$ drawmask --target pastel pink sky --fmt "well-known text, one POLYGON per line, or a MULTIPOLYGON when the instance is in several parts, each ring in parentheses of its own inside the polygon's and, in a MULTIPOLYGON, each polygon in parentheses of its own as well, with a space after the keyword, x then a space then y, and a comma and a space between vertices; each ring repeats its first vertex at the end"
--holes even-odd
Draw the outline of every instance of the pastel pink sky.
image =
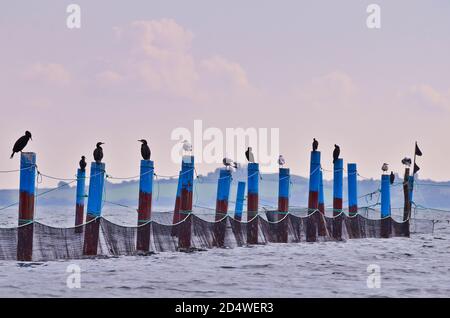
MULTIPOLYGON (((357 162, 361 175, 379 178, 381 163, 388 162, 396 173, 402 171, 401 158, 412 155, 416 139, 425 155, 420 159, 420 177, 449 181, 450 136, 450 3, 446 1, 376 1, 381 7, 382 29, 373 31, 366 27, 366 6, 375 1, 236 1, 134 1, 128 5, 121 1, 75 1, 82 9, 82 29, 76 30, 66 29, 66 1, 47 0, 38 2, 11 1, 0 9, 0 103, 2 110, 0 117, 0 170, 17 169, 18 159, 9 160, 10 151, 15 140, 27 129, 31 131, 34 139, 27 149, 38 153, 38 166, 42 172, 66 178, 74 176, 79 158, 83 153, 90 159, 96 141, 105 141, 105 161, 111 176, 138 175, 140 155, 137 139, 147 138, 151 146, 157 174, 174 176, 180 168, 169 158, 174 142, 169 137, 177 126, 192 129, 194 120, 201 119, 205 128, 280 128, 280 149, 293 173, 307 176, 310 146, 313 136, 320 140, 324 168, 330 168, 333 145, 338 143, 345 162, 357 162)), ((1 174, 0 188, 18 187, 18 176, 1 174)), ((207 173, 221 164, 202 164, 197 167, 198 173, 207 173)))

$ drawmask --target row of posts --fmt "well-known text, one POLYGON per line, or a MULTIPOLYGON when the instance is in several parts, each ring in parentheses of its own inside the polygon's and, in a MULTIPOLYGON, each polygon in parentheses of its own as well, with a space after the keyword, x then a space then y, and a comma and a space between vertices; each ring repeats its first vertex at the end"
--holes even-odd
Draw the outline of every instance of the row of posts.
MULTIPOLYGON (((85 189, 86 171, 79 169, 77 175, 75 226, 75 233, 84 233, 83 254, 87 256, 96 256, 99 243, 100 216, 102 212, 105 181, 105 164, 92 162, 90 171, 88 201, 86 215, 84 220, 85 189)), ((32 261, 34 207, 36 171, 36 153, 21 153, 19 220, 17 248, 17 259, 23 261, 32 261)), ((194 156, 184 156, 178 182, 171 235, 178 237, 178 245, 181 250, 191 249, 194 171, 194 156)), ((326 236, 328 231, 324 217, 325 211, 320 151, 311 151, 308 205, 308 215, 306 229, 306 241, 315 241, 317 236, 326 236)), ((142 160, 140 167, 139 200, 137 226, 136 251, 145 253, 150 250, 150 223, 151 218, 154 169, 154 163, 150 160, 142 160)), ((258 244, 258 235, 259 185, 260 175, 258 163, 248 163, 247 194, 247 224, 246 228, 247 244, 258 244)), ((231 183, 232 179, 231 170, 225 168, 220 170, 218 182, 214 234, 214 246, 225 246, 226 222, 221 222, 227 215, 231 183)), ((276 242, 288 242, 288 223, 283 221, 289 211, 290 183, 290 168, 279 168, 278 210, 275 219, 277 228, 276 242)), ((334 162, 333 183, 333 213, 332 236, 341 239, 343 200, 343 159, 338 159, 334 162)), ((390 218, 391 212, 389 175, 383 175, 381 182, 381 218, 383 219, 381 233, 381 237, 390 237, 390 218)), ((347 166, 348 178, 348 208, 350 217, 356 216, 358 212, 357 181, 357 165, 350 162, 347 166)), ((246 183, 238 182, 234 218, 237 222, 242 220, 246 183)), ((353 217, 354 230, 358 231, 358 219, 353 217)))

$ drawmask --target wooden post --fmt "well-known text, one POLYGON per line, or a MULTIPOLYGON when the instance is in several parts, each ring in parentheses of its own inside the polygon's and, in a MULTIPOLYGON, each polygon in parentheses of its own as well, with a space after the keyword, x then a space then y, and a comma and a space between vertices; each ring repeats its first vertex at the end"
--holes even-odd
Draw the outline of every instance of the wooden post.
POLYGON ((36 173, 36 153, 26 152, 21 153, 20 170, 20 181, 19 208, 17 245, 17 261, 32 261, 34 218, 35 189, 36 173))
POLYGON ((405 233, 408 237, 410 234, 410 226, 411 207, 410 192, 409 188, 410 182, 409 184, 410 174, 410 168, 405 168, 405 169, 403 185, 404 199, 404 209, 403 220, 406 224, 406 233, 405 233))
POLYGON ((343 214, 342 216, 343 210, 343 159, 338 158, 334 163, 333 180, 333 217, 334 215, 333 224, 333 237, 338 240, 342 240, 342 224, 343 214))
POLYGON ((184 156, 182 164, 181 191, 180 218, 182 219, 179 221, 185 220, 180 224, 179 241, 179 248, 183 250, 188 250, 191 246, 191 231, 192 217, 191 215, 193 206, 192 205, 193 192, 194 168, 194 156, 184 156))
POLYGON ((258 244, 258 227, 259 223, 258 216, 258 208, 259 176, 259 163, 248 163, 248 184, 247 207, 247 221, 253 220, 247 224, 247 244, 258 244))
POLYGON ((150 160, 141 160, 140 167, 140 175, 139 196, 138 219, 138 223, 136 247, 136 251, 145 253, 149 252, 150 246, 150 225, 152 206, 153 174, 154 176, 154 162, 150 160))
POLYGON ((97 250, 99 239, 99 233, 100 219, 103 203, 103 197, 105 177, 105 164, 93 162, 91 164, 89 188, 88 200, 85 235, 84 238, 83 255, 89 256, 93 256, 97 255, 97 250))
POLYGON ((82 233, 83 231, 83 227, 81 226, 84 222, 84 210, 86 193, 85 192, 85 186, 86 174, 85 170, 79 169, 77 171, 77 179, 76 198, 76 202, 75 225, 75 233, 82 233))
POLYGON ((308 210, 308 217, 306 223, 306 239, 308 242, 312 242, 316 241, 318 217, 318 202, 319 192, 320 170, 320 161, 321 153, 318 151, 311 151, 310 170, 309 187, 308 210))
POLYGON ((224 246, 226 226, 226 220, 223 220, 222 219, 227 215, 228 211, 228 204, 231 182, 232 178, 231 175, 231 171, 227 169, 221 169, 220 171, 217 190, 216 207, 215 221, 214 228, 215 240, 214 245, 218 247, 222 247, 224 246), (217 222, 221 220, 222 220, 221 222, 217 222))
POLYGON ((242 217, 243 208, 245 197, 245 191, 246 183, 244 182, 238 182, 236 199, 235 208, 235 214, 234 218, 239 221, 241 221, 242 217))
POLYGON ((381 183, 381 237, 386 238, 390 237, 391 231, 391 216, 390 193, 390 176, 383 173, 381 183))
POLYGON ((319 236, 326 236, 327 231, 326 227, 325 214, 324 189, 323 191, 323 173, 321 169, 319 169, 319 189, 318 206, 319 214, 317 214, 318 224, 318 232, 319 236))
POLYGON ((357 164, 355 163, 348 163, 347 167, 348 175, 348 197, 349 215, 352 216, 356 215, 358 213, 357 182, 357 164))
POLYGON ((286 216, 289 210, 289 202, 290 172, 290 168, 279 168, 279 180, 278 203, 278 221, 283 220, 277 224, 277 242, 284 243, 288 243, 288 230, 287 232, 288 219, 286 216))

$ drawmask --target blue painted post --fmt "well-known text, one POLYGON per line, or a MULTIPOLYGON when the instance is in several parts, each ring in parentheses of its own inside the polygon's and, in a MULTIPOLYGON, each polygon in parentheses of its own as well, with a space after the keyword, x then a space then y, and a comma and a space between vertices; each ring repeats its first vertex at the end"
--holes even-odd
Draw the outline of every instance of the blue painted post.
POLYGON ((352 216, 356 215, 358 212, 358 207, 357 174, 357 164, 355 163, 349 163, 347 167, 348 173, 348 201, 349 215, 352 216))
POLYGON ((236 200, 235 210, 235 214, 234 218, 239 221, 241 221, 245 197, 245 193, 246 183, 244 182, 238 182, 236 200))
POLYGON ((105 177, 105 164, 101 163, 91 162, 90 178, 88 200, 86 222, 87 222, 84 240, 83 254, 89 256, 97 255, 97 250, 99 238, 99 231, 100 219, 96 219, 101 216, 103 201, 103 197, 105 177))
POLYGON ((185 220, 180 224, 179 241, 179 248, 184 250, 185 249, 189 249, 191 246, 191 229, 192 217, 190 214, 193 208, 193 204, 192 200, 193 196, 194 168, 194 156, 183 156, 182 168, 181 189, 181 197, 180 214, 181 220, 185 220))
POLYGON ((152 204, 153 177, 154 175, 154 162, 150 160, 141 160, 140 167, 140 175, 139 196, 138 219, 138 226, 136 246, 136 250, 142 252, 148 252, 150 248, 150 224, 149 222, 151 218, 152 204))
POLYGON ((343 159, 339 158, 334 162, 333 181, 333 217, 334 215, 333 224, 333 238, 340 240, 342 237, 342 221, 343 215, 342 217, 343 201, 343 159))
MULTIPOLYGON (((177 224, 181 220, 180 216, 181 198, 181 187, 183 171, 180 171, 178 180, 176 196, 174 211, 173 218, 173 225, 177 224)), ((172 229, 171 234, 172 236, 176 236, 178 235, 177 226, 173 226, 172 229)))
POLYGON ((31 261, 32 259, 34 219, 35 186, 36 174, 36 154, 31 152, 25 153, 24 151, 21 155, 20 168, 20 178, 19 211, 18 224, 19 226, 17 240, 17 261, 31 261))
POLYGON ((228 205, 230 189, 232 179, 231 175, 231 171, 227 169, 221 169, 220 171, 218 183, 216 205, 216 211, 215 220, 216 222, 214 227, 215 237, 215 245, 219 247, 223 247, 225 241, 226 221, 227 220, 223 218, 228 214, 228 205), (221 220, 221 222, 217 222, 221 220))
POLYGON ((258 209, 259 177, 259 163, 248 163, 248 184, 247 207, 247 221, 253 220, 247 224, 247 244, 258 244, 258 209))
POLYGON ((85 194, 85 189, 86 171, 83 169, 78 169, 77 172, 77 177, 76 200, 76 204, 75 227, 75 232, 78 233, 82 233, 83 231, 83 227, 81 226, 84 222, 84 211, 86 192, 85 194))
POLYGON ((391 214, 390 193, 390 175, 382 175, 381 186, 381 219, 382 217, 381 224, 381 237, 386 238, 390 236, 391 230, 390 232, 391 226, 390 218, 391 214))
POLYGON ((325 215, 325 206, 324 199, 323 180, 323 173, 320 169, 319 174, 319 191, 318 206, 319 212, 323 215, 325 215))
POLYGON ((307 218, 306 227, 306 241, 311 242, 316 241, 316 225, 319 221, 319 214, 317 213, 319 206, 318 207, 319 199, 320 168, 321 166, 320 161, 321 153, 318 151, 311 151, 310 169, 309 188, 308 209, 308 213, 309 217, 307 218))
POLYGON ((277 225, 277 242, 283 243, 287 243, 288 239, 288 234, 287 229, 288 219, 289 218, 285 217, 289 210, 289 201, 290 179, 290 168, 279 168, 279 185, 278 198, 278 221, 281 221, 277 225))

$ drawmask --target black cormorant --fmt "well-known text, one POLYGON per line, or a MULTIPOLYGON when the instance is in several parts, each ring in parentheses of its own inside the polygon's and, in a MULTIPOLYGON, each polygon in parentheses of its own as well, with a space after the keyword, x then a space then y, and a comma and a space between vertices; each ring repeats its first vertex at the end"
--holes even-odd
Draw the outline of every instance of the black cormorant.
POLYGON ((94 159, 96 163, 101 163, 101 162, 103 158, 103 150, 101 146, 101 145, 105 144, 103 142, 99 142, 96 144, 96 148, 93 153, 94 159))
POLYGON ((25 147, 30 139, 31 140, 32 140, 32 136, 30 132, 28 131, 26 131, 24 136, 20 137, 15 143, 13 147, 12 153, 10 157, 11 160, 13 158, 15 153, 22 152, 22 151, 25 147))
POLYGON ((393 171, 391 171, 390 178, 390 183, 391 185, 394 184, 395 179, 395 175, 394 175, 393 171))
POLYGON ((333 163, 335 163, 337 159, 339 159, 340 152, 340 148, 339 146, 335 144, 335 148, 333 152, 333 163))
POLYGON ((248 161, 249 162, 253 163, 254 161, 254 157, 252 152, 252 148, 250 147, 248 147, 247 152, 246 150, 245 155, 248 161))
POLYGON ((148 145, 146 140, 144 139, 140 139, 142 140, 137 140, 142 143, 141 148, 141 154, 143 159, 146 160, 150 160, 151 156, 151 151, 148 145))
POLYGON ((313 140, 312 147, 314 152, 317 151, 319 143, 318 142, 314 137, 313 140))
POLYGON ((85 171, 87 164, 85 160, 85 156, 82 156, 80 161, 79 162, 79 166, 81 171, 85 171))

